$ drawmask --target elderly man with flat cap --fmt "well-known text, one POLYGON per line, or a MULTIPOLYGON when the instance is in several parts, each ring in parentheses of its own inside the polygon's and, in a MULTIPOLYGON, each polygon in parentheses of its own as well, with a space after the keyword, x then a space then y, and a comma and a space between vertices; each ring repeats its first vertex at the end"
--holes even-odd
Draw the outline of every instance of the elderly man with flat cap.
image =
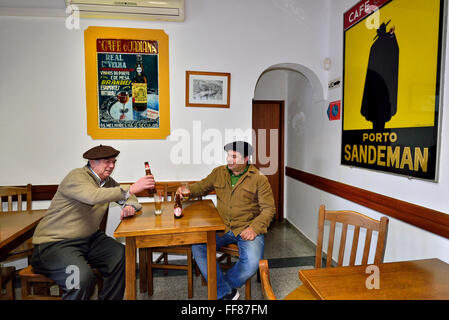
POLYGON ((60 184, 47 212, 36 228, 33 238, 34 248, 31 263, 35 272, 43 274, 56 282, 63 290, 63 299, 71 300, 82 299, 90 299, 95 287, 96 281, 92 268, 96 268, 102 273, 104 281, 103 288, 99 295, 99 299, 123 299, 125 284, 125 272, 124 246, 111 237, 106 236, 103 231, 99 230, 100 224, 111 202, 116 202, 122 206, 121 219, 134 215, 141 207, 134 194, 154 187, 155 183, 153 176, 144 176, 130 186, 121 186, 110 176, 113 172, 119 151, 109 146, 99 145, 85 152, 82 156, 89 161, 86 166, 70 171, 60 184))
MULTIPOLYGON (((239 250, 239 260, 224 274, 217 264, 217 298, 225 300, 236 300, 239 296, 238 288, 242 286, 258 269, 259 260, 263 258, 264 242, 264 236, 275 214, 275 207, 273 193, 267 178, 253 165, 249 163, 249 158, 253 151, 249 143, 241 141, 236 141, 225 145, 224 149, 227 153, 226 165, 215 168, 206 178, 190 186, 191 198, 206 195, 211 191, 215 189, 217 200, 217 209, 226 226, 225 233, 216 236, 216 245, 217 249, 228 244, 237 243, 239 250)), ((205 244, 192 245, 192 251, 196 262, 203 276, 207 279, 207 248, 205 244)), ((176 190, 180 193, 181 189, 176 190)))

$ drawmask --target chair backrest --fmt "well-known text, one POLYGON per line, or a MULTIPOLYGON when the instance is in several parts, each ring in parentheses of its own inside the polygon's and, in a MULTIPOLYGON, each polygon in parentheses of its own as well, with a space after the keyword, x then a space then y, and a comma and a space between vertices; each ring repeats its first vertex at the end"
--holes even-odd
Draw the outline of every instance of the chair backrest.
POLYGON ((361 265, 367 265, 371 246, 371 241, 374 230, 378 232, 374 262, 375 265, 383 262, 389 219, 385 216, 378 220, 373 219, 362 214, 352 211, 331 211, 325 210, 325 206, 321 205, 319 210, 318 235, 315 266, 317 268, 322 267, 322 261, 323 241, 325 228, 324 227, 326 220, 330 221, 329 238, 327 252, 326 267, 331 267, 335 236, 336 224, 341 222, 342 226, 338 254, 337 266, 343 266, 343 262, 345 251, 347 234, 349 225, 355 226, 354 227, 349 263, 350 267, 355 265, 357 252, 359 242, 360 228, 366 229, 366 233, 362 258, 361 265))
POLYGON ((14 187, 6 186, 0 187, 0 212, 5 212, 3 208, 3 204, 5 199, 7 199, 8 206, 6 212, 14 211, 13 210, 14 208, 13 203, 16 202, 17 204, 17 211, 27 210, 31 210, 32 204, 32 197, 31 184, 27 184, 27 187, 14 187), (23 196, 27 197, 26 198, 26 206, 24 209, 23 204, 24 200, 25 200, 23 196))
POLYGON ((177 185, 169 186, 166 182, 164 185, 163 201, 166 202, 173 202, 175 201, 175 197, 176 191, 179 186, 177 185))

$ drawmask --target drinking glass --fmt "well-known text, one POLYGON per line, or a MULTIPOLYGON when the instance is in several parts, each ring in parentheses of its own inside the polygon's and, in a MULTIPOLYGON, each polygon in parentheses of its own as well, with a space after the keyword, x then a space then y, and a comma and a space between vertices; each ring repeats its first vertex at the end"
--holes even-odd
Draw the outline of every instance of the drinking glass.
POLYGON ((117 98, 122 105, 122 109, 119 111, 123 114, 127 113, 128 112, 128 108, 125 108, 125 104, 129 101, 129 93, 125 91, 122 91, 117 94, 117 98))
POLYGON ((189 185, 187 182, 181 184, 181 193, 183 197, 184 202, 185 201, 188 200, 190 196, 190 192, 189 185))
POLYGON ((155 205, 155 209, 154 213, 155 215, 159 215, 162 214, 162 194, 159 190, 158 192, 154 194, 155 205))

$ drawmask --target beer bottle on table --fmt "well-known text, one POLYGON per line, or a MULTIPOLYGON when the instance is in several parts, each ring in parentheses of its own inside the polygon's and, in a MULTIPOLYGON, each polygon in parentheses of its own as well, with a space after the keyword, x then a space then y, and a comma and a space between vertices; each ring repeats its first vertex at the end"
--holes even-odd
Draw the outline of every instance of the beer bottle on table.
POLYGON ((143 64, 141 55, 137 55, 136 60, 135 70, 136 74, 132 80, 132 100, 133 110, 141 112, 147 110, 147 79, 143 73, 143 64))
MULTIPOLYGON (((148 175, 152 175, 152 173, 148 162, 147 161, 144 163, 145 167, 145 174, 148 175)), ((155 191, 155 187, 154 187, 150 189, 148 189, 148 193, 150 197, 154 195, 155 191)))
POLYGON ((180 194, 176 194, 175 198, 174 211, 174 217, 177 218, 181 218, 183 216, 182 209, 181 196, 180 194))

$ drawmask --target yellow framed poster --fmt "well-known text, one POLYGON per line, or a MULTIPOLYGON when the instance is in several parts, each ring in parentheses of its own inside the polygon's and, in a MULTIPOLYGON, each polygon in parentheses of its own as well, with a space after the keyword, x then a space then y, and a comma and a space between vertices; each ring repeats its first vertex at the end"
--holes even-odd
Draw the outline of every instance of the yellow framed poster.
POLYGON ((437 181, 439 122, 441 107, 441 96, 443 44, 444 0, 363 0, 344 13, 344 64, 342 105, 343 111, 341 164, 394 173, 423 179, 437 181))
POLYGON ((89 27, 84 31, 86 83, 87 133, 94 139, 165 139, 170 133, 169 65, 169 56, 168 35, 162 30, 103 27, 89 27))

